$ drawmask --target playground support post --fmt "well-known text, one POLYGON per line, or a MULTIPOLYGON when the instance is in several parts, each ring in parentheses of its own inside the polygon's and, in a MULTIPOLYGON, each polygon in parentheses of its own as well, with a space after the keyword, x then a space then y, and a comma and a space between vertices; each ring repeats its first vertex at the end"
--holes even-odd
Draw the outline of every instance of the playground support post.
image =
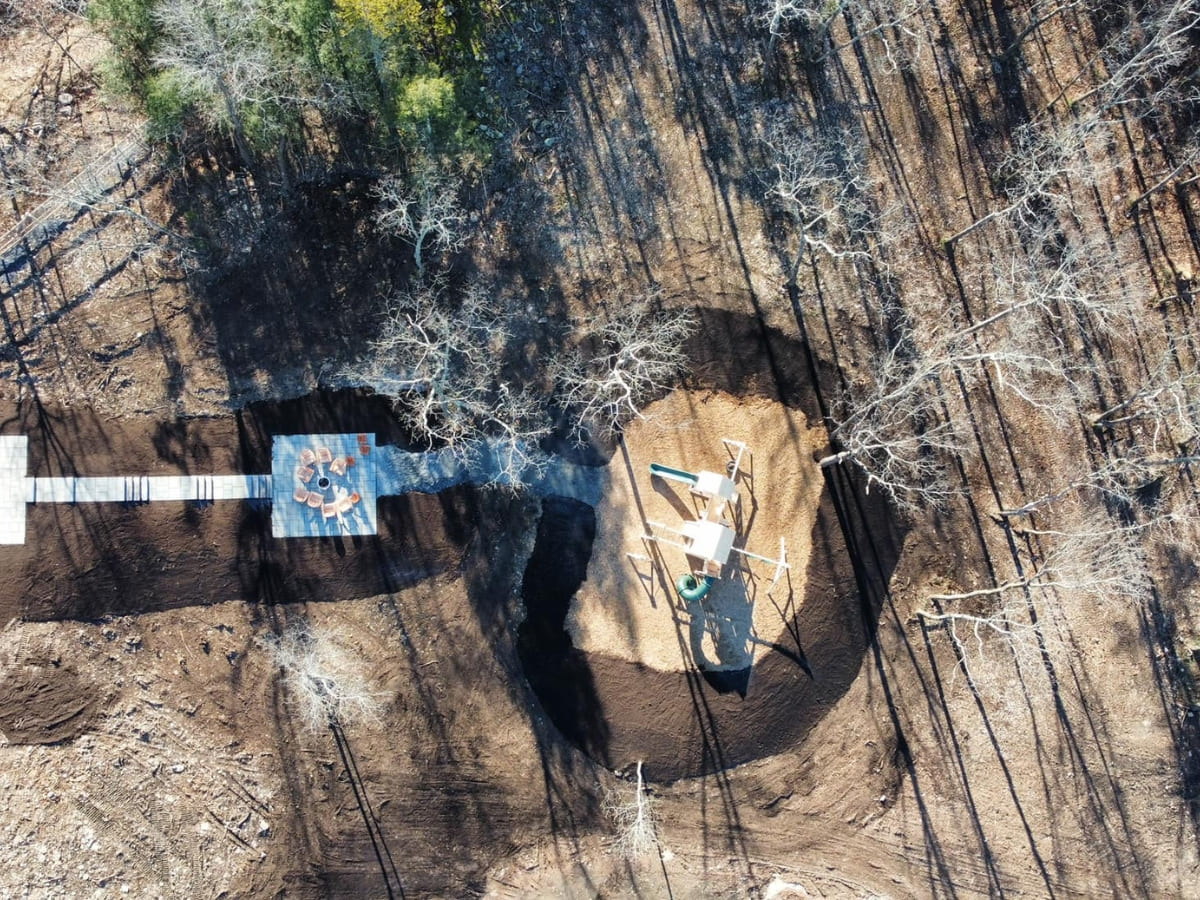
POLYGON ((726 438, 722 438, 722 443, 729 452, 731 447, 737 447, 737 452, 733 460, 733 466, 729 473, 730 480, 736 481, 737 474, 740 469, 742 459, 748 448, 746 442, 726 438))

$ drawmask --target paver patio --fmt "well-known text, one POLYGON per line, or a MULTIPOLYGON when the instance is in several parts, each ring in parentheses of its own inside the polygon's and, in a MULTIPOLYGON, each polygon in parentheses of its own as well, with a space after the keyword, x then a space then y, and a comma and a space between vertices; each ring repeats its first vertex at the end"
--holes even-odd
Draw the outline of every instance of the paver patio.
POLYGON ((371 433, 340 434, 274 435, 272 446, 272 534, 276 538, 373 535, 377 532, 376 500, 375 435, 371 433), (305 500, 297 499, 299 490, 307 495, 305 500))

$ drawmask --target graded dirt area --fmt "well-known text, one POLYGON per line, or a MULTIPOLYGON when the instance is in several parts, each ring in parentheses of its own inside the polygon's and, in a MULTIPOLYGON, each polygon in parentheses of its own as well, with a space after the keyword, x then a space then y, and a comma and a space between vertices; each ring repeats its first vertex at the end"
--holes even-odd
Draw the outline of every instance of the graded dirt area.
MULTIPOLYGON (((608 489, 596 511, 567 501, 547 501, 523 584, 526 614, 520 647, 527 675, 554 723, 570 741, 606 766, 627 770, 641 760, 649 777, 665 782, 715 772, 782 751, 810 732, 857 678, 878 606, 860 597, 856 574, 842 539, 834 494, 812 455, 819 442, 800 411, 763 396, 677 390, 646 408, 647 418, 632 425, 608 464, 608 489), (697 516, 702 504, 683 484, 650 477, 649 463, 666 460, 683 471, 724 470, 739 450, 721 443, 739 433, 750 440, 737 481, 741 508, 728 519, 737 525, 735 545, 777 559, 782 537, 790 569, 778 571, 776 563, 732 556, 708 597, 687 602, 676 590, 675 579, 697 563, 680 548, 642 541, 646 521, 659 522, 655 532, 671 537, 661 526, 697 516)), ((854 514, 868 524, 849 526, 854 534, 874 531, 884 548, 890 544, 886 507, 868 501, 854 514)), ((895 557, 885 548, 879 564, 885 572, 895 557)), ((867 583, 878 583, 879 575, 864 574, 867 583)))

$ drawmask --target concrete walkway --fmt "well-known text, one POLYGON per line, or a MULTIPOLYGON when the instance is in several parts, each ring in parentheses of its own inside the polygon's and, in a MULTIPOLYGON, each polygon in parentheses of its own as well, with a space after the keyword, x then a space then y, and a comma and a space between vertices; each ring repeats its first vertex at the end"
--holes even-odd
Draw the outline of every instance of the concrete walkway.
MULTIPOLYGON (((229 500, 272 501, 272 475, 197 475, 81 477, 27 477, 28 437, 21 435, 0 435, 0 544, 19 545, 25 542, 26 504, 107 502, 142 503, 163 501, 198 502, 229 500)), ((507 484, 512 482, 504 473, 508 450, 501 443, 486 443, 476 448, 466 460, 447 450, 413 453, 391 446, 377 446, 374 454, 376 495, 399 495, 413 492, 435 493, 459 484, 507 484)), ((606 485, 606 468, 575 465, 553 456, 542 456, 539 464, 522 473, 527 489, 539 496, 559 496, 597 507, 606 485)))
POLYGON ((199 502, 223 500, 271 499, 271 475, 198 475, 192 476, 42 477, 25 479, 23 502, 34 503, 120 502, 125 503, 139 503, 157 501, 176 501, 199 502))
POLYGON ((23 435, 0 435, 0 545, 19 545, 24 543, 26 518, 26 484, 28 437, 23 435))
MULTIPOLYGON (((506 449, 501 444, 489 443, 481 446, 465 461, 448 449, 433 452, 411 453, 392 446, 377 447, 376 470, 378 495, 398 495, 412 492, 435 493, 462 483, 487 484, 507 484, 503 474, 506 449)), ((556 496, 574 499, 595 507, 599 503, 605 484, 605 468, 580 466, 565 461, 558 457, 546 456, 540 471, 524 473, 528 489, 538 496, 556 496)))

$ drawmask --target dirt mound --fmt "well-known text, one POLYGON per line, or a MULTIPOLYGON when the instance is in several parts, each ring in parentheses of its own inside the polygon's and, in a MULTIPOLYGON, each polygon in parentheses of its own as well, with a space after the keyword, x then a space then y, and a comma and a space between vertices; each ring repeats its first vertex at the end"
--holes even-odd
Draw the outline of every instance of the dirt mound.
MULTIPOLYGON (((521 657, 527 676, 552 720, 567 739, 604 765, 618 769, 643 759, 647 778, 662 782, 719 771, 780 752, 802 739, 844 695, 857 676, 878 615, 877 604, 862 599, 841 530, 835 492, 822 493, 810 536, 811 552, 806 568, 791 572, 796 613, 785 622, 785 633, 769 647, 759 647, 751 670, 706 672, 693 667, 668 671, 600 652, 585 652, 571 645, 562 625, 571 602, 570 579, 555 583, 555 572, 579 571, 591 546, 584 540, 593 512, 582 505, 558 505, 543 522, 524 579, 524 593, 530 621, 524 627, 526 635, 542 634, 543 642, 523 641, 521 657)), ((857 530, 887 534, 881 505, 860 510, 869 517, 857 530)), ((686 654, 685 626, 679 624, 677 646, 686 654)))
POLYGON ((764 398, 678 391, 647 409, 650 420, 632 425, 610 467, 610 488, 597 511, 578 504, 547 502, 522 587, 528 616, 522 628, 521 654, 528 678, 554 722, 567 738, 605 766, 622 767, 643 759, 647 777, 664 782, 720 770, 782 751, 803 737, 848 689, 858 673, 879 609, 862 600, 839 517, 858 532, 887 533, 888 510, 877 501, 838 516, 839 484, 827 484, 810 456, 818 437, 810 434, 802 412, 764 398), (753 455, 745 457, 738 544, 765 555, 776 555, 783 536, 792 568, 771 586, 774 565, 733 558, 712 593, 701 601, 686 602, 675 590, 674 580, 689 564, 680 548, 641 543, 645 519, 677 525, 696 514, 686 486, 650 478, 648 466, 653 459, 690 471, 725 469, 721 437, 747 438, 753 455))

